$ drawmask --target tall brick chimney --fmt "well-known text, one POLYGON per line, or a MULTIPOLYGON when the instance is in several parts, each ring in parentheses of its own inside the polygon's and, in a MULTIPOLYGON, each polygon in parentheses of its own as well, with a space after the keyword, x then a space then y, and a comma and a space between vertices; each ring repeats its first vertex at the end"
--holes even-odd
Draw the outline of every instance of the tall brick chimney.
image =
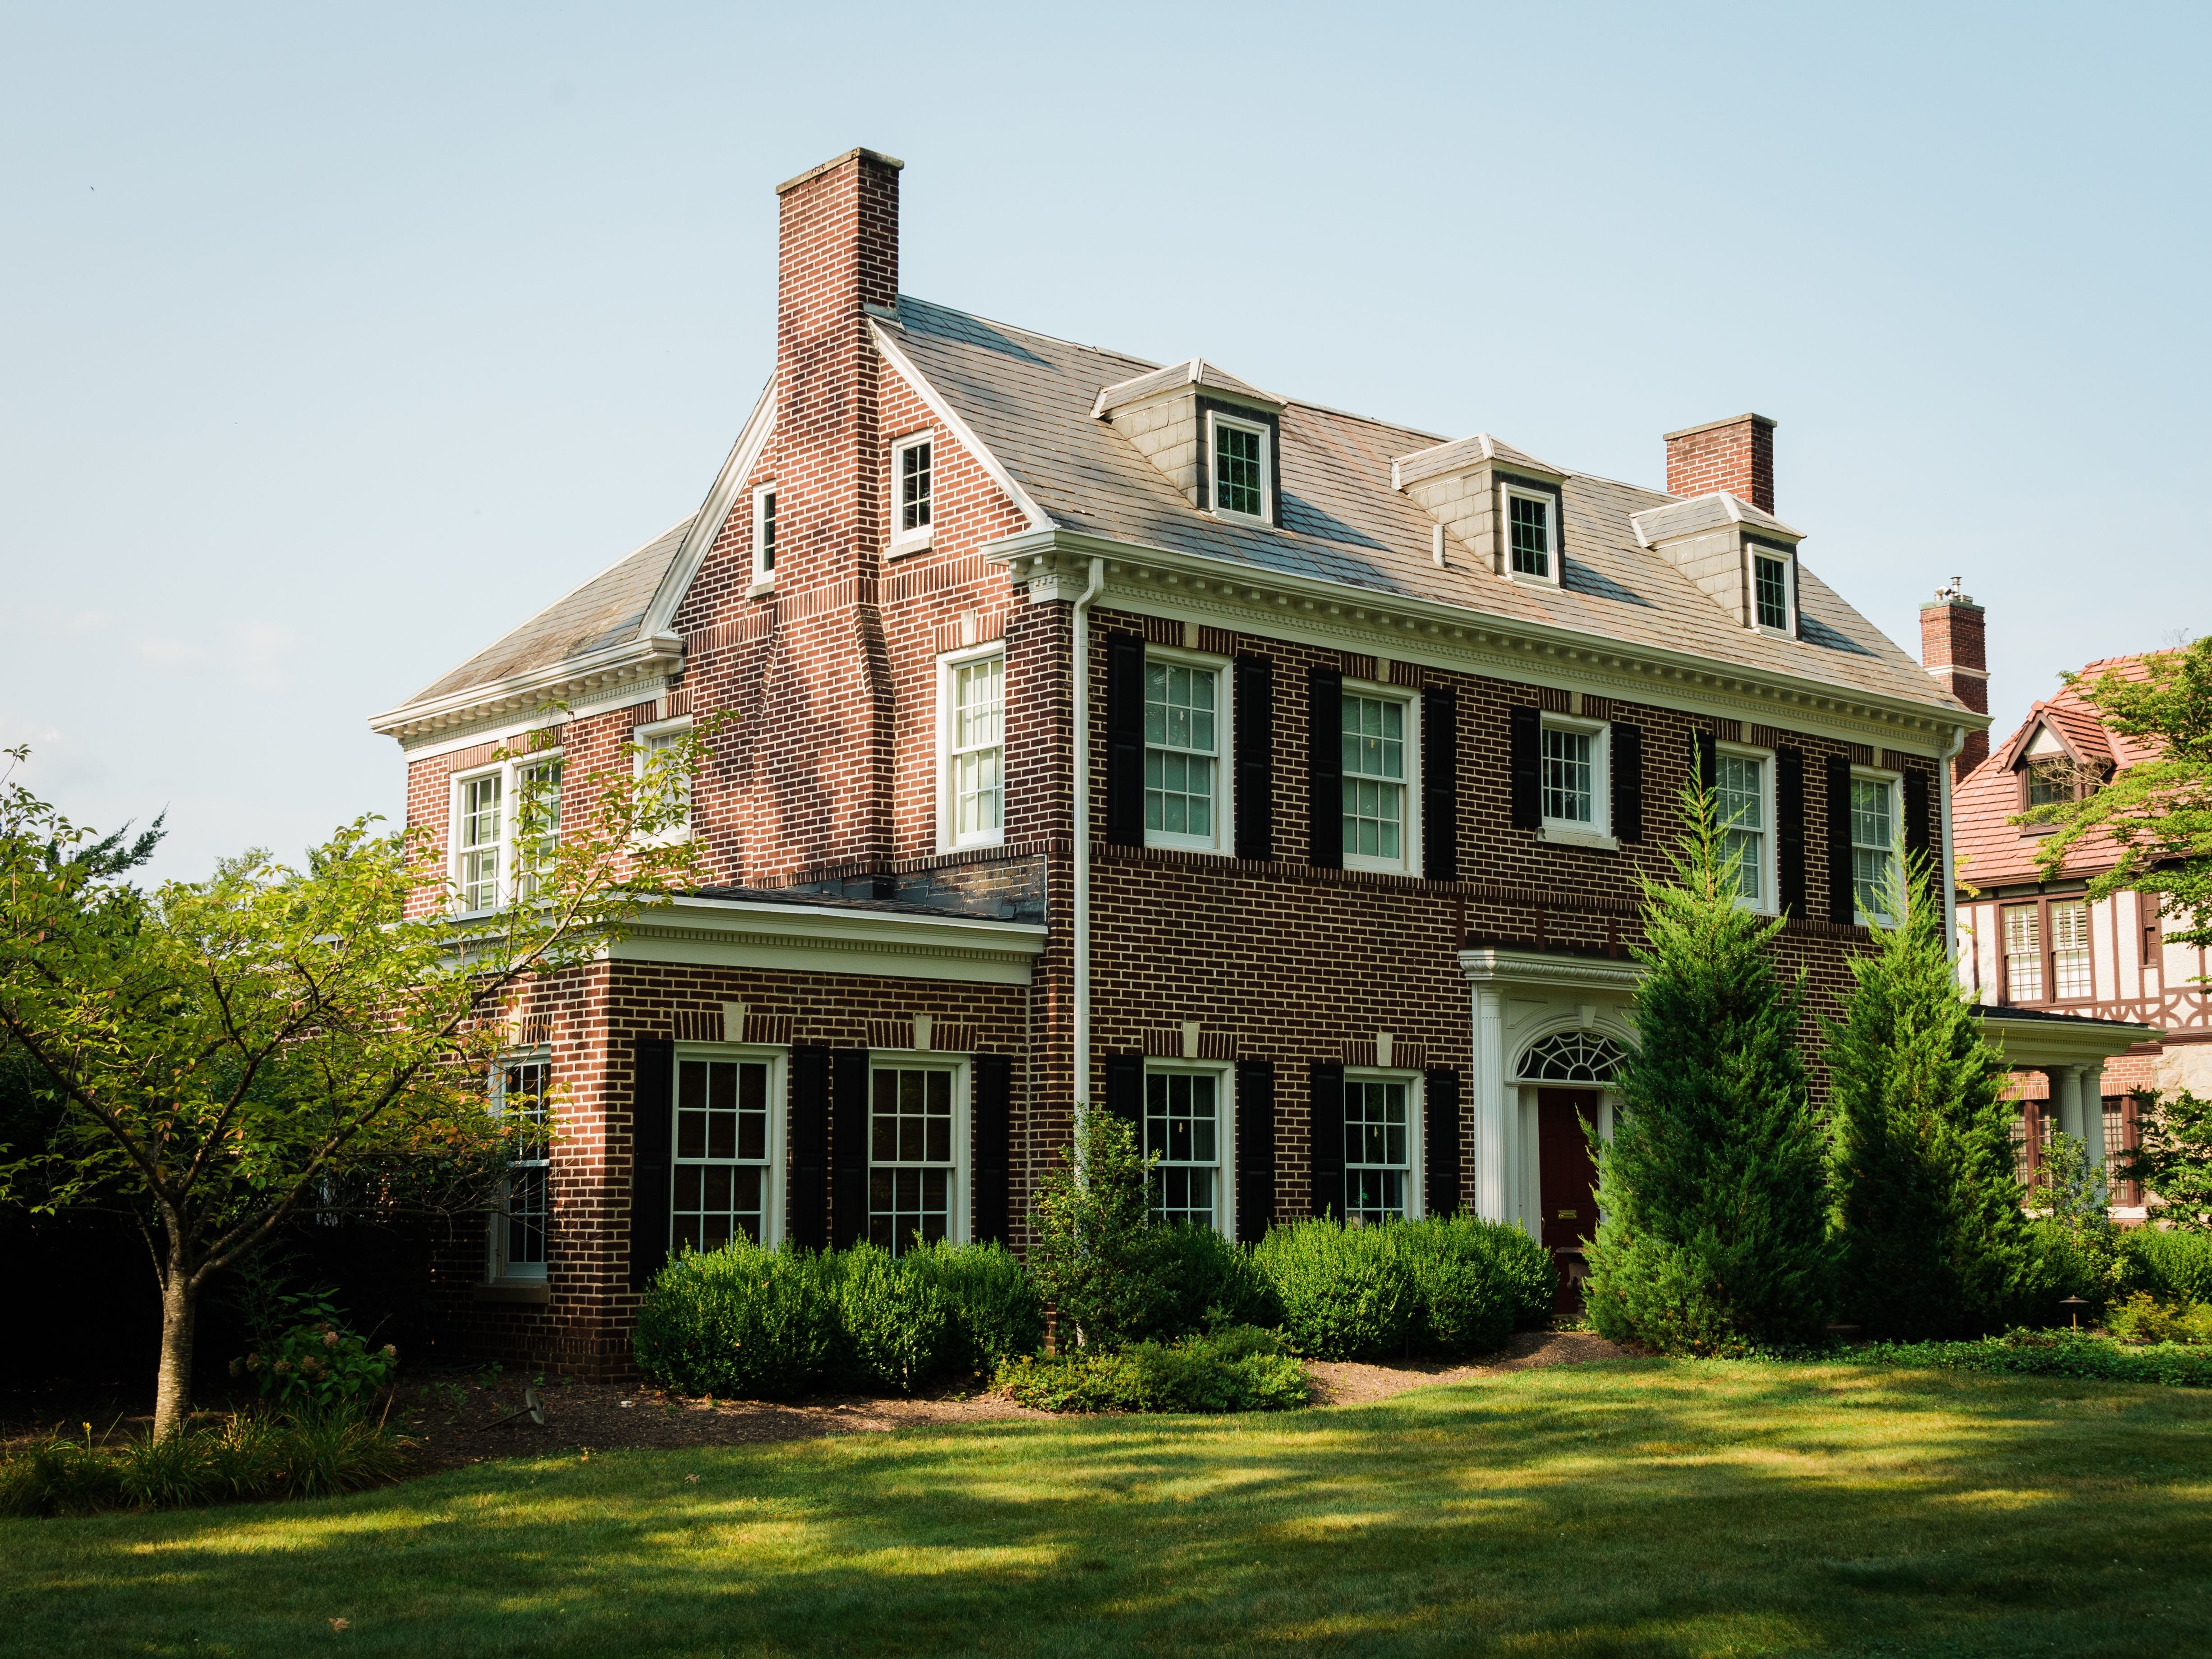
POLYGON ((1695 496, 1724 489, 1768 514, 1775 513, 1773 441, 1774 419, 1748 413, 1667 433, 1668 492, 1677 496, 1695 496))
MULTIPOLYGON (((1961 591, 1956 576, 1920 608, 1923 664, 1939 685, 1973 711, 1988 713, 1984 610, 1961 591)), ((1960 754, 1954 760, 1954 782, 1962 779, 1990 755, 1989 735, 1985 730, 1970 733, 1960 754)))

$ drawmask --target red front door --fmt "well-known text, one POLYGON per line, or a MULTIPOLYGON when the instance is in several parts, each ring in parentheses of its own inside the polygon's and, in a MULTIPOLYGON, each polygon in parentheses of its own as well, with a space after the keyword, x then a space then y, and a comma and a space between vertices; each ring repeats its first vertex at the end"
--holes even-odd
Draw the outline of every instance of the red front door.
POLYGON ((1565 1311, 1579 1306, 1578 1279, 1582 1249, 1596 1231, 1596 1168, 1582 1124, 1586 1116, 1595 1124, 1598 1099, 1595 1093, 1577 1090, 1544 1089, 1537 1096, 1541 1242, 1557 1255, 1560 1276, 1559 1306, 1565 1311))

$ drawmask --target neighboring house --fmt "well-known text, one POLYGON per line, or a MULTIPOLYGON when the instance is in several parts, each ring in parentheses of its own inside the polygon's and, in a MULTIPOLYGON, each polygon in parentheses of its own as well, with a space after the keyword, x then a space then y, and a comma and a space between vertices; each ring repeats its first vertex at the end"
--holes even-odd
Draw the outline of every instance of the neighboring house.
POLYGON ((1681 787, 1698 778, 1730 815, 1748 904, 1789 915, 1778 951, 1832 1011, 1868 893, 1903 850, 1947 860, 1948 757, 1986 725, 1822 582, 1773 508, 1772 422, 1747 415, 1668 434, 1668 494, 1571 471, 1484 434, 1453 440, 1269 393, 1199 357, 1163 368, 899 295, 897 161, 854 150, 783 185, 776 368, 702 507, 374 724, 406 751, 410 820, 446 837, 464 902, 489 908, 510 890, 513 771, 495 748, 551 724, 572 805, 597 771, 713 710, 732 714, 691 806, 714 884, 650 912, 605 961, 538 988, 514 1010, 517 1048, 501 1087, 525 1110, 551 1096, 557 1133, 516 1175, 511 1209, 450 1285, 483 1346, 619 1368, 638 1291, 672 1248, 747 1235, 810 1244, 933 1237, 1025 1243, 1028 1202, 1085 1100, 1125 1117, 1161 1159, 1168 1212, 1251 1238, 1273 1219, 1326 1211, 1370 1220, 1460 1209, 1524 1225, 1571 1257, 1595 1219, 1582 1115, 1609 1130, 1613 1071, 1631 1040, 1640 877, 1664 876, 1681 787))
MULTIPOLYGON (((2127 891, 2091 905, 2084 896, 2088 880, 2112 865, 2111 854, 2078 847, 2060 872, 2047 880, 2036 857, 2053 828, 2014 823, 2033 805, 2079 798, 2151 751, 2138 741, 2111 732, 2088 699, 2071 686, 2035 705, 2011 738, 1958 783, 1954 803, 1960 979, 1980 1003, 2025 1014, 2073 1016, 2142 1026, 2142 1039, 2098 1066, 2077 1056, 2070 1066, 2022 1071, 2020 1135, 2023 1171, 2032 1168, 2051 1127, 2086 1139, 2094 1162, 2136 1144, 2135 1090, 2212 1091, 2212 1003, 2205 950, 2166 940, 2155 897, 2127 891)), ((1929 661, 1983 668, 1984 616, 1970 599, 1949 591, 1923 609, 1924 645, 1929 661)), ((2115 1215, 2140 1219, 2145 1196, 2132 1183, 2113 1183, 2115 1215)), ((2080 678, 2092 683, 2109 669, 2140 675, 2141 657, 2108 659, 2086 665, 2080 678)))

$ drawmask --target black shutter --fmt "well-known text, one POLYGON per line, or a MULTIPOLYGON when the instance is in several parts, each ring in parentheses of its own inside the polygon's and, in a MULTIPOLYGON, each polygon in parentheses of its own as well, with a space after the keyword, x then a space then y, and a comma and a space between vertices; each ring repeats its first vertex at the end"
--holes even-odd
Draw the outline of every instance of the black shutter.
POLYGON ((1851 769, 1848 757, 1831 754, 1826 760, 1829 902, 1829 921, 1843 925, 1853 925, 1856 921, 1850 819, 1851 769))
POLYGON ((1460 1076, 1453 1068, 1435 1068, 1425 1072, 1424 1102, 1425 1168, 1426 1188, 1425 1210, 1431 1216, 1454 1214, 1462 1207, 1462 1132, 1460 1076))
POLYGON ((1344 1068, 1340 1064, 1316 1063, 1310 1067, 1310 1164, 1311 1174, 1310 1212, 1316 1217, 1332 1214, 1341 1219, 1345 1210, 1345 1157, 1343 1117, 1344 1068))
POLYGON ((1802 752, 1788 747, 1776 750, 1776 821, 1778 897, 1783 912, 1802 920, 1806 915, 1806 892, 1804 767, 1802 752))
POLYGON ((1909 864, 1929 859, 1934 842, 1930 817, 1930 794, 1927 775, 1916 770, 1905 773, 1903 786, 1905 818, 1904 843, 1909 864))
POLYGON ((1708 731, 1693 733, 1693 756, 1698 789, 1709 797, 1716 792, 1717 781, 1717 750, 1715 734, 1708 731))
POLYGON ((1136 635, 1117 635, 1109 639, 1107 708, 1108 737, 1108 841, 1114 845, 1139 846, 1144 841, 1144 758, 1145 650, 1143 639, 1136 635))
POLYGON ((1540 760, 1541 713, 1536 707, 1513 708, 1510 718, 1510 826, 1516 829, 1534 830, 1541 826, 1540 760))
POLYGON ((1314 669, 1310 672, 1310 824, 1309 865, 1316 867, 1341 867, 1343 863, 1342 826, 1342 677, 1336 670, 1314 669))
POLYGON ((666 1038, 641 1036, 635 1039, 633 1057, 631 1222, 629 1282, 631 1289, 644 1289, 667 1260, 670 1243, 670 1202, 675 1045, 666 1038))
POLYGON ((870 1055, 866 1048, 837 1049, 832 1056, 831 1139, 831 1239, 842 1248, 865 1241, 869 1236, 869 1121, 870 1055))
POLYGON ((789 1103, 790 1185, 787 1206, 788 1241, 799 1248, 819 1250, 828 1246, 828 1200, 831 1050, 825 1045, 793 1044, 790 1050, 790 1099, 789 1103))
POLYGON ((1006 1243, 1008 1231, 1008 1170, 1011 1140, 1011 1058, 1004 1054, 979 1053, 973 1057, 974 1186, 974 1239, 979 1243, 1006 1243))
POLYGON ((1610 726, 1610 746, 1612 832, 1622 842, 1640 842, 1644 838, 1644 785, 1642 732, 1638 726, 1616 722, 1610 726))
POLYGON ((1144 1079, 1143 1057, 1139 1054, 1109 1055, 1106 1061, 1106 1110, 1127 1126, 1140 1149, 1143 1144, 1144 1079))
POLYGON ((1450 882, 1458 879, 1457 836, 1457 731, 1455 693, 1450 688, 1433 687, 1424 691, 1422 700, 1423 741, 1422 748, 1423 875, 1431 879, 1450 882))
POLYGON ((1235 742, 1236 855, 1241 859, 1267 861, 1273 859, 1272 775, 1272 663, 1265 658, 1241 657, 1236 660, 1234 688, 1237 702, 1235 742))
POLYGON ((1236 1236, 1239 1242, 1255 1244, 1263 1237, 1273 1217, 1275 1185, 1275 1112, 1273 1064, 1263 1060, 1239 1061, 1236 1072, 1236 1236))

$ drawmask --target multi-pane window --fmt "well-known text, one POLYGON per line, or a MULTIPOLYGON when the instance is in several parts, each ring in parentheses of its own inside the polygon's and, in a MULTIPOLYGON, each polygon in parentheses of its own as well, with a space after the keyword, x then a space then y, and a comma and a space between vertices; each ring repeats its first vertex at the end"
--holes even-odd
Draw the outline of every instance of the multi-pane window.
POLYGON ((1889 921, 1893 919, 1893 900, 1897 881, 1897 856, 1895 848, 1894 786, 1887 781, 1853 779, 1850 785, 1850 827, 1856 906, 1860 917, 1889 921))
POLYGON ((499 1244, 501 1272, 510 1277, 542 1277, 545 1270, 550 1209, 550 1142, 546 1133, 550 1065, 541 1060, 511 1062, 502 1069, 500 1105, 502 1113, 520 1119, 526 1130, 510 1154, 499 1244))
POLYGON ((1736 873, 1740 896, 1754 908, 1766 908, 1765 879, 1767 827, 1764 758, 1725 753, 1717 756, 1715 807, 1717 822, 1723 827, 1723 854, 1736 873))
POLYGON ((897 494, 897 536, 902 538, 917 537, 930 528, 932 522, 932 484, 933 445, 928 440, 906 445, 898 451, 896 471, 897 494))
POLYGON ((2094 987, 2090 954, 2088 905, 2083 901, 2053 901, 2048 907, 2053 995, 2059 1000, 2090 998, 2094 987))
POLYGON ((1003 656, 996 655, 956 665, 951 669, 950 786, 955 842, 963 843, 996 837, 1003 826, 1003 656))
POLYGON ((685 1058, 677 1063, 672 1211, 672 1247, 705 1251, 719 1248, 741 1234, 757 1243, 765 1242, 769 1175, 769 1065, 766 1060, 712 1060, 685 1058))
POLYGON ((1167 1221, 1216 1225, 1221 1139, 1218 1079, 1212 1073, 1158 1072, 1147 1074, 1144 1151, 1158 1156, 1158 1212, 1167 1221))
POLYGON ((690 735, 688 726, 647 733, 642 739, 641 766, 658 771, 661 783, 669 791, 677 811, 675 819, 664 833, 678 838, 689 834, 691 825, 691 781, 681 762, 682 746, 690 735))
POLYGON ((1407 1084, 1401 1081, 1348 1080, 1345 1085, 1344 1108, 1346 1220, 1372 1224, 1406 1218, 1409 1148, 1407 1084))
POLYGON ((1546 726, 1541 732, 1541 766, 1542 816, 1547 820, 1584 825, 1595 823, 1595 806, 1594 750, 1596 739, 1594 733, 1546 726))
POLYGON ((1342 763, 1343 852, 1347 855, 1394 862, 1404 860, 1406 842, 1406 703, 1395 699, 1346 694, 1342 698, 1342 763))
POLYGON ((2015 1003, 2036 1002, 2044 1000, 2043 955, 2039 905, 2027 904, 2006 907, 2002 916, 2008 1000, 2015 1003))
POLYGON ((1210 842, 1215 834, 1215 792, 1218 756, 1218 674, 1212 670, 1148 659, 1146 668, 1145 822, 1148 832, 1210 842))
POLYGON ((1759 627, 1787 630, 1790 621, 1787 563, 1782 559, 1755 554, 1753 557, 1753 580, 1755 613, 1759 627))
POLYGON ((772 574, 775 568, 777 498, 775 490, 767 489, 757 494, 755 546, 757 578, 765 578, 772 574))
POLYGON ((1217 510, 1255 518, 1265 517, 1261 432, 1216 419, 1214 428, 1215 502, 1217 510))
POLYGON ((872 1080, 869 1191, 869 1235, 872 1241, 897 1255, 919 1235, 924 1243, 946 1239, 951 1226, 954 1167, 953 1128, 953 1073, 945 1068, 883 1068, 874 1070, 872 1080))
POLYGON ((1549 580, 1553 577, 1552 504, 1548 498, 1511 493, 1507 495, 1510 548, 1513 572, 1549 580))
POLYGON ((536 892, 540 872, 555 857, 560 829, 562 764, 556 758, 527 763, 517 769, 516 831, 518 836, 516 888, 518 899, 526 899, 536 892))
POLYGON ((501 835, 501 775, 496 772, 466 780, 460 785, 459 861, 459 877, 463 908, 470 912, 498 908, 501 835))
POLYGON ((2030 808, 2069 801, 2074 798, 2070 766, 2064 761, 2042 761, 2031 763, 2027 769, 2027 803, 2030 808))

